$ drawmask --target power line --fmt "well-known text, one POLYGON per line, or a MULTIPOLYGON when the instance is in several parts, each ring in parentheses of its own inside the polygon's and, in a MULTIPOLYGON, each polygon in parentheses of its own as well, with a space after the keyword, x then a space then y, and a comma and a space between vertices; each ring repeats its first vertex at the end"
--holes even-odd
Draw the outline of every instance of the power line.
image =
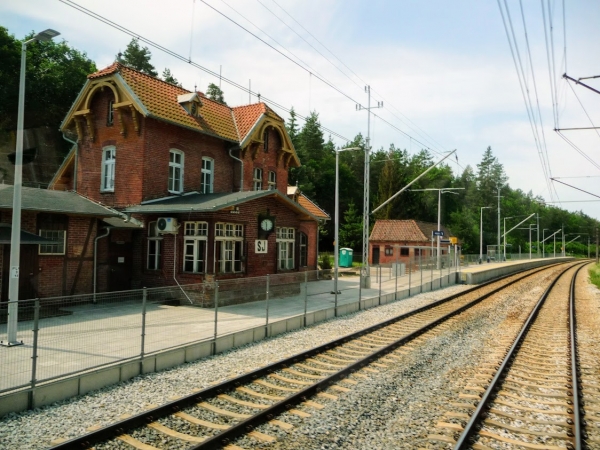
POLYGON ((592 129, 596 130, 596 132, 600 138, 600 134, 597 130, 597 127, 596 127, 586 109, 577 94, 572 85, 567 80, 567 84, 568 84, 579 103, 581 107, 586 115, 592 126, 592 129))
POLYGON ((557 129, 557 134, 564 140, 574 149, 581 155, 589 162, 597 168, 600 169, 600 165, 597 163, 592 159, 575 144, 571 141, 558 130, 557 129))
MULTIPOLYGON (((295 64, 302 69, 308 72, 311 76, 314 76, 321 81, 341 94, 345 97, 353 101, 357 104, 360 104, 360 102, 353 100, 349 95, 345 93, 328 81, 318 74, 316 76, 312 70, 306 67, 290 58, 282 52, 261 38, 244 27, 240 24, 223 13, 207 3, 205 0, 199 0, 203 3, 225 18, 253 36, 295 64)), ((426 148, 435 152, 441 155, 444 153, 433 149, 428 145, 427 145, 403 131, 396 126, 378 116, 375 116, 381 119, 385 123, 401 133, 406 136, 417 142, 426 148)), ((264 31, 255 25, 251 24, 260 30, 264 33, 264 31)), ((297 23, 301 26, 297 20, 293 19, 297 23)), ((228 7, 229 5, 222 0, 228 7)), ((457 163, 461 169, 462 166, 457 163)), ((306 30, 303 26, 302 28, 306 30)), ((267 36, 269 35, 265 33, 267 36)), ((340 59, 336 57, 336 59, 340 59)))
MULTIPOLYGON (((218 78, 220 74, 202 66, 179 54, 128 29, 70 0, 58 0, 61 2, 87 15, 112 27, 141 41, 171 56, 211 75, 218 78)), ((252 95, 256 96, 259 94, 236 82, 225 77, 221 77, 222 80, 232 86, 252 95)), ((261 100, 276 108, 288 113, 292 110, 268 98, 261 96, 261 100)), ((320 128, 332 135, 348 142, 352 141, 351 140, 332 130, 320 125, 320 128)), ((297 117, 306 121, 307 117, 301 115, 296 113, 297 117)))

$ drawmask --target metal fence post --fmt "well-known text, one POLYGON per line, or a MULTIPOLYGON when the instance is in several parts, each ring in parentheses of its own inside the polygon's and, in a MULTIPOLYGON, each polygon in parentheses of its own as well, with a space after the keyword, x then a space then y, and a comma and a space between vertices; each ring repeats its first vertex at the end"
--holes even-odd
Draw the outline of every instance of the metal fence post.
POLYGON ((218 317, 219 295, 219 286, 217 281, 215 281, 215 290, 214 301, 215 307, 214 324, 214 328, 213 351, 213 355, 217 353, 217 345, 216 343, 218 331, 217 327, 218 321, 218 317))
POLYGON ((307 324, 306 321, 307 312, 308 286, 308 272, 304 271, 304 279, 305 277, 304 284, 304 326, 305 328, 307 324))
POLYGON ((142 314, 141 337, 141 346, 140 359, 143 360, 145 353, 145 340, 146 316, 147 292, 147 288, 144 286, 142 294, 142 314))
POLYGON ((409 255, 408 264, 408 297, 412 296, 411 295, 411 258, 409 255))
POLYGON ((267 273, 266 280, 266 320, 265 333, 265 337, 268 337, 269 333, 268 334, 269 316, 269 296, 270 278, 268 274, 267 273))
POLYGON ((422 257, 421 253, 422 251, 420 248, 419 255, 419 261, 420 279, 420 293, 424 292, 423 291, 423 274, 422 261, 422 257))
POLYGON ((439 287, 441 290, 442 286, 443 268, 442 269, 443 260, 444 262, 443 258, 440 258, 439 278, 439 287))
POLYGON ((434 271, 433 266, 434 260, 433 255, 429 258, 430 264, 430 291, 433 291, 433 277, 434 271))
POLYGON ((34 313, 33 336, 32 359, 31 382, 31 387, 32 389, 29 394, 29 408, 32 409, 35 407, 34 402, 34 389, 36 385, 37 377, 37 369, 38 347, 39 322, 40 300, 36 298, 34 306, 34 313))
POLYGON ((382 266, 380 265, 378 266, 379 276, 379 297, 378 301, 379 305, 381 305, 381 301, 382 283, 382 266))

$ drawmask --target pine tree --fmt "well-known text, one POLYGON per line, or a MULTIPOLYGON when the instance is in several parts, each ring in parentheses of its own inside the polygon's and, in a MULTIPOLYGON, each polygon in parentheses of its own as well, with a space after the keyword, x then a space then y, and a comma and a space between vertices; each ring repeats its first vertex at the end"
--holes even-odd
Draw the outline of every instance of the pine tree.
POLYGON ((178 81, 173 75, 169 68, 165 68, 162 74, 162 78, 164 81, 177 86, 182 87, 181 83, 178 82, 178 81))
POLYGON ((159 76, 154 67, 150 62, 151 54, 148 47, 141 47, 137 39, 133 38, 120 58, 122 63, 139 71, 155 77, 159 76))
POLYGON ((286 129, 294 147, 298 147, 298 126, 297 122, 296 113, 293 106, 290 111, 290 117, 286 125, 286 129))
POLYGON ((226 103, 224 99, 224 94, 220 87, 213 83, 209 83, 206 94, 209 99, 213 100, 226 105, 226 103))
POLYGON ((358 211, 353 201, 348 204, 348 208, 344 213, 344 224, 340 227, 339 232, 340 247, 344 246, 352 248, 356 250, 360 248, 362 242, 363 224, 363 217, 358 211))

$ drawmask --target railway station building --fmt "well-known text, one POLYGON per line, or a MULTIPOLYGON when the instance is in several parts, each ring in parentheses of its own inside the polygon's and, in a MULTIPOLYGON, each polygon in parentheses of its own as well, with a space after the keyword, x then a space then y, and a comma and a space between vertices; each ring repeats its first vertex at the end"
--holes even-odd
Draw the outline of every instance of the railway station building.
MULTIPOLYGON (((262 102, 234 107, 209 99, 202 92, 192 92, 117 63, 91 74, 61 125, 61 132, 75 143, 50 183, 56 205, 63 205, 67 215, 74 216, 70 204, 73 195, 99 208, 89 228, 92 245, 87 248, 86 258, 95 247, 96 268, 85 272, 86 281, 75 289, 65 288, 55 295, 89 292, 94 270, 97 278, 96 292, 116 291, 147 287, 200 283, 207 280, 250 277, 317 269, 318 222, 330 219, 328 215, 296 188, 288 187, 288 170, 301 165, 281 117, 262 102)), ((64 235, 66 254, 82 246, 86 233, 69 229, 64 235)), ((39 227, 32 227, 31 232, 39 236, 39 227)), ((38 253, 43 246, 34 245, 38 253)))
MULTIPOLYGON (((437 248, 437 244, 433 239, 433 233, 437 228, 437 223, 424 222, 415 220, 376 220, 369 241, 369 262, 374 265, 401 262, 406 263, 411 259, 432 256, 437 248)), ((450 243, 440 244, 441 255, 447 254, 450 249, 450 243)), ((445 238, 452 236, 450 231, 445 226, 440 226, 445 238)))

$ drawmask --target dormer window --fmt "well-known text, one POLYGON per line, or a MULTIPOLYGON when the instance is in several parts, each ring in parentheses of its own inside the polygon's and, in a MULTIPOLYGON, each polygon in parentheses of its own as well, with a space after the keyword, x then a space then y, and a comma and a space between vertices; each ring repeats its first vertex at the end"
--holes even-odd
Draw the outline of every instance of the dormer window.
POLYGON ((113 125, 114 117, 114 110, 113 106, 114 104, 114 100, 113 102, 112 100, 108 102, 107 121, 107 126, 111 126, 113 125))
POLYGON ((268 128, 264 130, 263 137, 263 148, 265 153, 268 152, 269 140, 269 130, 268 128))
POLYGON ((177 97, 178 102, 186 111, 190 116, 195 117, 200 117, 199 109, 202 104, 199 97, 197 93, 190 93, 186 94, 182 94, 177 97))

